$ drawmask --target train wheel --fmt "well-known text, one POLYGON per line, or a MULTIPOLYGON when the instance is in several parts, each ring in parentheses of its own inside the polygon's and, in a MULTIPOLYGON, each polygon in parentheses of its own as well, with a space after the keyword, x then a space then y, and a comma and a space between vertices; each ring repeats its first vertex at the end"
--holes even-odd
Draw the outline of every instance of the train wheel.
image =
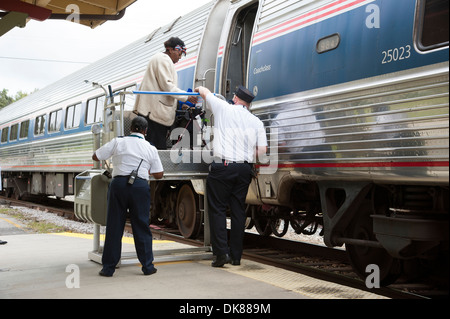
POLYGON ((278 237, 283 237, 287 232, 289 225, 289 220, 287 219, 272 219, 270 223, 270 224, 272 231, 273 234, 278 237))
POLYGON ((6 196, 7 198, 11 198, 13 194, 14 193, 12 188, 8 188, 4 191, 6 192, 6 196))
POLYGON ((14 195, 14 199, 19 200, 21 200, 23 196, 21 194, 19 189, 15 188, 13 193, 14 195))
POLYGON ((256 229, 259 234, 263 236, 270 236, 272 233, 272 231, 270 223, 270 218, 266 216, 265 217, 265 212, 262 208, 262 206, 258 206, 252 213, 252 218, 256 229))
POLYGON ((245 224, 245 229, 250 229, 254 227, 254 222, 252 218, 253 213, 256 209, 256 207, 252 205, 247 205, 246 208, 246 216, 247 216, 245 224))
POLYGON ((180 189, 178 193, 177 199, 176 212, 176 219, 179 230, 184 238, 196 238, 200 230, 202 223, 201 213, 197 209, 196 201, 196 197, 193 190, 188 184, 184 184, 180 189))
MULTIPOLYGON (((386 286, 395 282, 401 274, 402 265, 400 260, 389 255, 386 250, 379 248, 356 245, 352 245, 346 244, 346 250, 352 265, 356 273, 364 280, 369 275, 366 271, 366 267, 371 264, 378 265, 380 272, 380 286, 386 286)), ((350 231, 347 235, 351 238, 373 241, 376 240, 375 236, 372 231, 372 221, 366 210, 360 214, 356 214, 354 222, 350 226, 350 231)))

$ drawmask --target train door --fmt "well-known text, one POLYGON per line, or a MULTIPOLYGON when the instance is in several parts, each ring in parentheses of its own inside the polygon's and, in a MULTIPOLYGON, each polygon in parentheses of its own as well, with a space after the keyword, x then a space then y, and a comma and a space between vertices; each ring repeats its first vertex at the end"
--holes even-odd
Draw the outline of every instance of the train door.
POLYGON ((245 5, 244 5, 237 10, 232 18, 230 29, 228 31, 226 48, 223 53, 223 63, 222 76, 220 90, 221 94, 228 100, 232 99, 236 88, 240 85, 246 86, 246 78, 249 54, 254 24, 258 9, 258 2, 252 1, 245 5))

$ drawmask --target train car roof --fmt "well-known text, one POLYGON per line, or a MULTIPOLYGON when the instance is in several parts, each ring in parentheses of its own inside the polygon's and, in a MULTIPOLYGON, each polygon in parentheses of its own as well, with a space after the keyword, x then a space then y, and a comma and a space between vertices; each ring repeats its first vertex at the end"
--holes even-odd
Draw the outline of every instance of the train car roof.
POLYGON ((77 22, 84 25, 94 28, 109 20, 119 20, 125 13, 125 9, 137 0, 60 0, 56 2, 49 0, 15 0, 5 2, 0 4, 0 36, 17 26, 22 27, 31 19, 42 21, 49 19, 60 19, 77 22), (76 18, 73 13, 80 13, 76 18))
POLYGON ((102 90, 93 87, 90 82, 95 82, 105 85, 112 84, 114 90, 140 82, 146 67, 151 56, 158 52, 162 52, 164 48, 163 42, 172 36, 178 36, 184 41, 188 49, 187 56, 179 62, 188 61, 196 58, 200 41, 211 9, 214 4, 213 0, 187 14, 174 20, 174 21, 151 32, 146 36, 75 72, 5 107, 0 110, 0 129, 6 124, 26 116, 34 116, 40 112, 46 112, 66 106, 75 101, 84 101, 86 94, 92 97, 103 94, 102 90))

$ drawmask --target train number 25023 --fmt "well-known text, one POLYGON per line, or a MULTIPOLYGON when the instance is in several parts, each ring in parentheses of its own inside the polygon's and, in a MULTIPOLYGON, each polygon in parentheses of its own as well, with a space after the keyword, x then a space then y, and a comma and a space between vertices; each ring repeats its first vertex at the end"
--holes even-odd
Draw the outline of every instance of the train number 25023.
POLYGON ((410 58, 411 54, 411 46, 409 45, 405 45, 407 46, 386 50, 388 51, 382 51, 383 57, 382 64, 386 64, 388 63, 406 59, 410 58))

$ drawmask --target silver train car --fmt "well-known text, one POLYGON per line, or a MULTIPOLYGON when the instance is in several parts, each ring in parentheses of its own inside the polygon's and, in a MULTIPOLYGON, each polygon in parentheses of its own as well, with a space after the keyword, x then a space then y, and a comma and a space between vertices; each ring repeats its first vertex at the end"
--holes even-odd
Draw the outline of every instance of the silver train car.
MULTIPOLYGON (((176 65, 180 87, 186 90, 203 85, 230 100, 238 84, 245 84, 256 96, 251 109, 266 125, 269 143, 269 154, 257 164, 259 173, 250 186, 247 198, 249 219, 261 234, 283 236, 290 224, 298 234, 312 234, 320 230, 327 246, 345 246, 355 270, 364 278, 367 264, 379 265, 381 284, 390 284, 407 269, 418 266, 428 268, 443 260, 448 266, 448 180, 449 176, 448 57, 448 0, 216 0, 154 31, 146 37, 0 111, 0 162, 3 192, 19 197, 27 193, 61 196, 73 194, 73 178, 79 173, 92 167, 91 155, 93 151, 92 125, 103 121, 103 105, 108 93, 85 82, 89 81, 111 86, 114 92, 136 90, 142 79, 149 57, 163 49, 162 43, 172 35, 184 40, 188 48, 188 55, 176 65)), ((174 169, 164 181, 151 181, 153 196, 152 219, 177 223, 184 237, 196 237, 202 225, 203 190, 198 180, 185 178, 182 172, 174 169)), ((135 96, 128 94, 125 103, 125 118, 130 119, 135 96)), ((194 150, 203 150, 204 144, 193 145, 194 150)))

